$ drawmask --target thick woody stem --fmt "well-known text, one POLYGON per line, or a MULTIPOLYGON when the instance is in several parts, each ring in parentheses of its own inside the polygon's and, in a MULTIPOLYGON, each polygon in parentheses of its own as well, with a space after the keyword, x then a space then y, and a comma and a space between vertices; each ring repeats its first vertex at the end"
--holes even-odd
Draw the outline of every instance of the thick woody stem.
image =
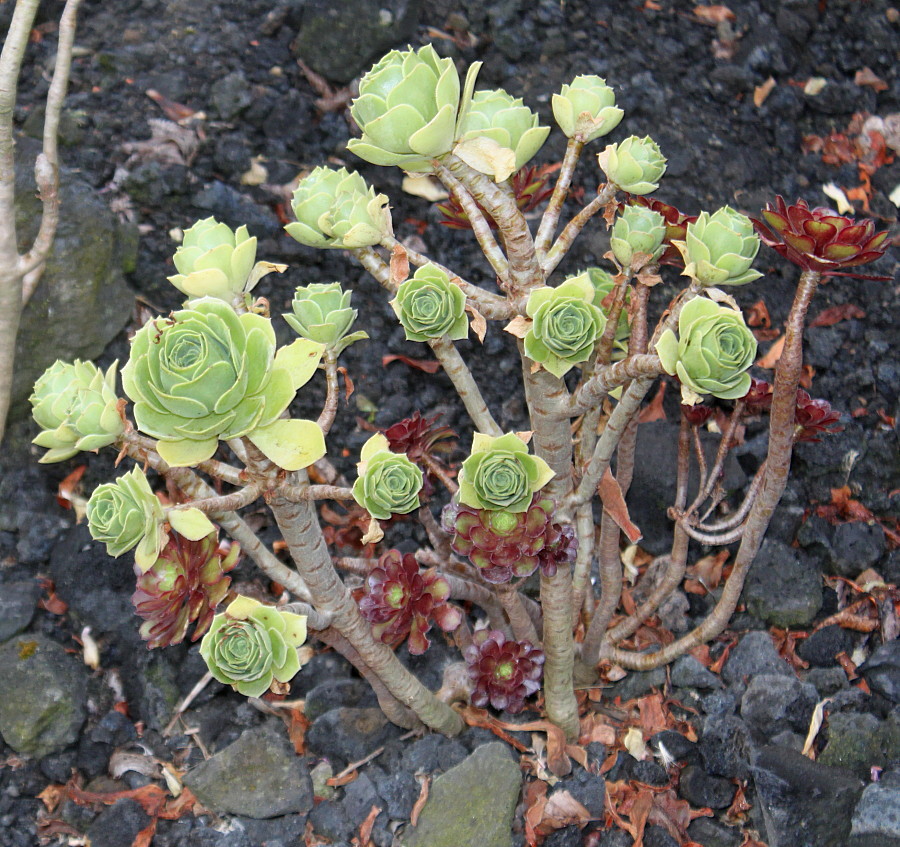
POLYGON ((226 495, 206 497, 170 507, 167 512, 196 508, 206 513, 234 512, 254 502, 259 496, 261 492, 261 485, 251 484, 236 492, 226 495))
POLYGON ((597 212, 604 208, 615 197, 616 187, 611 183, 607 183, 600 188, 596 197, 587 204, 564 228, 562 232, 548 252, 542 263, 542 269, 545 276, 549 276, 568 252, 577 237, 585 226, 597 212))
POLYGON ((473 305, 488 319, 502 320, 512 317, 512 311, 506 299, 490 292, 483 290, 476 285, 464 279, 451 269, 399 242, 394 238, 389 236, 382 241, 382 245, 391 250, 396 246, 400 246, 405 251, 410 262, 418 267, 431 263, 448 275, 451 282, 459 286, 464 292, 473 305))
POLYGON ((496 585, 496 593, 509 621, 515 639, 520 641, 527 640, 536 646, 540 646, 540 640, 534 624, 531 618, 528 614, 522 601, 522 596, 515 587, 509 584, 496 585))
POLYGON ((745 519, 760 489, 765 472, 766 463, 764 461, 753 478, 742 503, 735 512, 717 523, 711 524, 704 523, 696 524, 696 528, 701 531, 714 533, 732 529, 745 519))
MULTIPOLYGON (((275 496, 270 505, 298 570, 308 587, 318 609, 332 614, 333 625, 358 653, 362 662, 376 675, 395 698, 412 711, 430 728, 452 736, 462 730, 462 721, 454 711, 436 699, 399 661, 391 649, 373 637, 369 625, 361 615, 355 602, 335 570, 312 503, 308 501, 295 503, 275 496)), ((307 480, 304 471, 294 474, 297 483, 302 484, 307 480)))
POLYGON ((365 269, 387 290, 391 293, 395 293, 400 284, 395 282, 391 279, 390 269, 377 252, 371 247, 366 247, 355 249, 350 251, 365 269))
POLYGON ((469 415, 479 432, 498 437, 502 432, 490 412, 475 380, 453 343, 444 336, 437 339, 432 339, 427 342, 441 363, 445 372, 452 382, 469 415))
POLYGON ((693 631, 655 652, 641 654, 604 646, 600 655, 628 668, 638 670, 648 670, 669 662, 693 648, 716 637, 724 630, 738 603, 747 573, 758 551, 773 513, 786 486, 793 446, 796 394, 802 372, 802 340, 805 317, 821 276, 819 272, 805 271, 801 276, 797 293, 785 326, 785 344, 776 368, 775 383, 770 416, 767 466, 760 493, 752 507, 731 573, 726 582, 719 600, 710 615, 693 631))
POLYGON ((548 205, 542 217, 535 240, 535 246, 538 257, 542 259, 546 253, 551 243, 556 230, 561 212, 570 187, 576 166, 585 143, 576 137, 571 137, 568 142, 558 178, 548 205))
POLYGON ((588 411, 598 405, 609 391, 628 382, 649 377, 650 381, 663 373, 659 358, 654 354, 640 354, 628 357, 616 363, 599 368, 597 373, 575 391, 565 411, 566 417, 575 417, 588 411))
POLYGON ((592 504, 584 504, 576 509, 575 523, 578 540, 578 546, 573 571, 573 615, 577 617, 587 604, 593 605, 593 592, 588 600, 591 567, 593 562, 595 527, 593 516, 592 504))
POLYGON ((338 406, 339 392, 337 361, 332 354, 326 353, 324 368, 326 380, 326 400, 321 413, 317 421, 318 425, 325 435, 327 435, 335 419, 338 406))
POLYGON ((278 484, 274 490, 279 494, 287 499, 295 501, 310 500, 332 500, 345 501, 353 499, 352 489, 333 485, 319 485, 297 486, 284 481, 278 484))

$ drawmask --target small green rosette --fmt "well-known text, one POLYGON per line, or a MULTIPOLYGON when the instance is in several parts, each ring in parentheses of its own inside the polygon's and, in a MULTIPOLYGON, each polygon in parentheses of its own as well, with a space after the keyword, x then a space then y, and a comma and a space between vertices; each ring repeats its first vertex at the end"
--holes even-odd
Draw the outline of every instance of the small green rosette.
POLYGON ((637 195, 644 195, 655 191, 666 169, 666 160, 655 141, 648 136, 642 139, 635 136, 631 136, 617 144, 608 145, 598 156, 599 165, 610 181, 623 191, 637 195))
POLYGON ((579 75, 569 84, 564 84, 559 94, 554 94, 551 102, 554 118, 566 136, 570 138, 578 137, 584 144, 606 135, 618 126, 622 119, 624 111, 615 105, 615 95, 612 89, 603 78, 595 75, 579 75))
POLYGON ((466 298, 461 288, 451 282, 448 274, 430 262, 417 269, 413 277, 404 281, 399 287, 395 298, 389 303, 404 328, 407 339, 422 342, 446 336, 452 340, 460 340, 468 336, 468 323, 465 312, 466 298))
POLYGON ((610 246, 618 262, 625 269, 640 270, 631 267, 635 254, 645 254, 648 258, 641 265, 653 263, 660 257, 665 249, 664 240, 666 232, 665 220, 660 213, 643 206, 629 205, 624 207, 613 226, 610 239, 610 246))
POLYGON ((369 338, 364 331, 348 334, 359 312, 351 306, 352 292, 343 290, 338 282, 326 284, 315 283, 297 288, 292 302, 292 312, 283 315, 286 321, 299 336, 322 345, 334 355, 338 355, 348 346, 356 341, 369 338))
POLYGON ((375 520, 386 520, 395 514, 408 514, 420 506, 419 493, 424 483, 423 472, 404 454, 392 453, 387 438, 381 434, 375 434, 363 445, 358 466, 358 477, 352 488, 354 498, 375 520))
POLYGON ((685 241, 681 248, 686 264, 684 274, 693 278, 705 286, 744 285, 759 278, 763 275, 751 267, 761 244, 750 218, 726 206, 713 213, 701 212, 696 221, 687 223, 685 241))

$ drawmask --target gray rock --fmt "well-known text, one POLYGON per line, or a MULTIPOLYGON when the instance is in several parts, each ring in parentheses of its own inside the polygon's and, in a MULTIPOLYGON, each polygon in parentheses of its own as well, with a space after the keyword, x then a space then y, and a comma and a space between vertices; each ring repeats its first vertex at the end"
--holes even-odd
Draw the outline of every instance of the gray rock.
POLYGON ((900 703, 900 641, 892 640, 883 644, 858 668, 871 690, 895 703, 900 703))
POLYGON ((341 3, 334 3, 329 0, 312 0, 304 4, 302 25, 293 46, 294 54, 319 73, 339 83, 348 83, 382 53, 412 37, 416 27, 421 7, 421 0, 381 0, 377 4, 365 0, 347 0, 341 3))
POLYGON ((678 658, 670 669, 672 686, 705 689, 718 689, 723 687, 722 680, 715 674, 710 671, 698 660, 693 656, 687 654, 678 658))
POLYGON ((434 780, 416 827, 407 829, 400 838, 401 847, 512 847, 511 825, 521 786, 521 772, 504 745, 495 742, 479 747, 461 763, 434 780), (480 786, 490 790, 479 790, 480 786))
POLYGON ((812 621, 822 605, 821 573, 816 565, 806 557, 800 558, 794 550, 785 543, 771 539, 765 539, 751 567, 742 595, 749 611, 767 624, 784 627, 805 625, 812 621))
POLYGON ((210 91, 211 102, 220 118, 227 121, 236 117, 253 102, 249 84, 243 72, 238 70, 218 79, 211 84, 210 91))
POLYGON ((119 847, 132 843, 139 832, 145 828, 150 822, 150 818, 137 801, 130 799, 122 799, 106 809, 93 821, 87 831, 88 838, 92 847, 119 847))
POLYGON ((713 819, 701 817, 694 820, 689 826, 687 831, 690 838, 695 842, 706 847, 739 847, 743 840, 739 830, 724 825, 713 819))
POLYGON ((748 775, 748 761, 752 746, 749 732, 744 722, 736 716, 710 716, 704 721, 703 733, 698 745, 703 763, 709 773, 730 778, 746 779, 748 775))
POLYGON ((870 784, 865 788, 853 814, 851 825, 851 835, 855 838, 866 836, 870 839, 874 837, 881 839, 877 842, 884 847, 893 847, 900 844, 900 780, 897 773, 885 775, 880 782, 870 784))
POLYGON ((793 672, 787 662, 779 655, 769 634, 764 631, 754 631, 746 634, 732 651, 722 670, 722 678, 728 684, 739 683, 758 674, 771 673, 787 676, 793 676, 793 672))
MULTIPOLYGON (((309 721, 315 721, 319 716, 332 709, 342 706, 358 706, 365 700, 374 701, 372 690, 364 681, 357 679, 330 679, 312 688, 306 695, 304 713, 309 721)), ((374 706, 375 702, 367 702, 363 705, 374 706)))
POLYGON ((306 737, 311 750, 321 755, 338 758, 348 763, 359 760, 401 733, 399 728, 390 723, 381 710, 377 708, 361 708, 341 707, 327 712, 316 719, 310 728, 306 737))
MULTIPOLYGON (((22 314, 16 342, 16 364, 13 375, 11 419, 26 415, 30 409, 26 401, 37 378, 56 360, 95 359, 130 319, 135 296, 125 283, 123 273, 133 268, 136 257, 136 230, 122 224, 88 184, 62 168, 60 190, 61 214, 54 242, 42 277, 22 314)), ((22 243, 30 244, 39 225, 41 204, 37 196, 33 175, 34 155, 41 146, 22 138, 17 144, 16 195, 16 222, 22 243)))
POLYGON ((184 783, 198 798, 202 805, 218 813, 231 813, 253 818, 269 818, 293 813, 300 814, 309 812, 313 805, 312 783, 304 761, 298 757, 283 733, 267 725, 247 731, 235 742, 188 772, 184 778, 184 783))
POLYGON ((851 814, 862 792, 864 783, 842 771, 811 760, 799 753, 786 748, 764 747, 754 759, 752 771, 767 831, 765 840, 769 847, 846 847, 850 829, 851 814))
POLYGON ((812 684, 799 682, 796 678, 770 674, 761 674, 753 678, 742 698, 740 714, 758 740, 771 740, 776 734, 785 730, 805 731, 808 727, 810 717, 818 699, 818 693, 812 684))
POLYGON ((621 697, 622 702, 638 698, 649 692, 654 688, 663 688, 666 683, 666 672, 664 666, 648 671, 632 671, 623 679, 610 687, 608 694, 609 698, 621 697))
POLYGON ((714 776, 706 773, 702 767, 690 765, 682 769, 678 789, 679 795, 696 807, 709 807, 715 809, 723 809, 730 806, 735 792, 735 784, 727 778, 714 776))
POLYGON ((853 647, 853 638, 848 631, 837 625, 832 625, 817 631, 807 638, 800 642, 797 652, 800 657, 814 667, 821 668, 830 668, 836 664, 835 656, 842 652, 852 653, 853 647))
POLYGON ((38 583, 34 580, 27 580, 0 584, 0 642, 3 642, 26 629, 33 618, 37 602, 40 597, 41 589, 38 583))
POLYGON ((20 635, 6 642, 0 650, 0 733, 7 745, 17 752, 41 757, 61 750, 76 740, 86 717, 87 682, 85 666, 56 643, 41 635, 20 635))
POLYGON ((854 578, 865 569, 874 565, 885 551, 886 542, 883 529, 876 523, 869 525, 863 522, 850 522, 836 525, 832 541, 832 554, 829 564, 829 570, 836 575, 854 578))
POLYGON ((872 766, 887 767, 900 761, 900 716, 895 709, 884 721, 880 720, 873 714, 862 712, 833 713, 828 716, 828 742, 819 757, 821 763, 845 768, 864 778, 868 776, 872 766))
POLYGON ((404 769, 414 773, 432 773, 436 771, 445 771, 458 764, 466 758, 467 754, 466 748, 458 741, 454 739, 449 739, 437 733, 433 733, 415 741, 404 749, 402 756, 402 765, 404 769))
POLYGON ((815 687, 819 695, 820 699, 831 696, 849 687, 849 682, 845 672, 840 667, 823 668, 813 667, 805 675, 805 680, 815 687))

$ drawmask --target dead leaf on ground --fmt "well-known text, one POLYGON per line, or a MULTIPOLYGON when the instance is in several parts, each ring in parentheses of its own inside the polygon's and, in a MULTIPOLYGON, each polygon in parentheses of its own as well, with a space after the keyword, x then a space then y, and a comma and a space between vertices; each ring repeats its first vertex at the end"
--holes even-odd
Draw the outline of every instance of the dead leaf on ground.
POLYGON ((782 336, 772 344, 767 353, 756 362, 756 366, 765 369, 773 369, 780 358, 783 351, 786 336, 782 336))
POLYGON ((431 776, 424 775, 418 778, 421 785, 419 796, 415 802, 411 812, 410 821, 412 826, 416 826, 418 821, 419 816, 429 796, 431 776))
POLYGON ((746 310, 747 317, 746 320, 747 325, 751 327, 760 327, 767 328, 771 327, 771 318, 767 307, 763 299, 759 299, 746 310))
POLYGON ((857 71, 854 77, 854 83, 859 86, 868 86, 877 92, 885 91, 889 88, 888 84, 874 73, 869 67, 866 66, 857 71))
POLYGON ((729 556, 729 551, 722 550, 717 553, 705 556, 686 569, 687 578, 684 584, 684 590, 692 594, 704 595, 718 587, 722 579, 723 567, 729 556))
POLYGON ((857 319, 862 319, 866 317, 865 311, 857 305, 852 303, 846 303, 841 305, 830 307, 823 310, 809 323, 809 327, 830 327, 844 320, 857 319))
POLYGON ((647 423, 659 420, 666 420, 666 415, 664 409, 663 402, 665 393, 668 383, 665 381, 661 381, 656 393, 651 401, 648 405, 641 409, 638 419, 640 423, 647 423))
POLYGON ((588 810, 566 790, 555 792, 548 797, 543 805, 541 819, 535 828, 536 832, 543 835, 548 835, 553 831, 573 825, 583 828, 592 818, 588 810))
POLYGON ((732 21, 736 20, 735 14, 726 5, 699 5, 693 8, 693 13, 700 22, 710 25, 717 25, 726 21, 732 21))
POLYGON ((434 360, 429 360, 417 359, 397 354, 390 354, 382 357, 382 367, 386 366, 392 362, 399 361, 409 366, 430 374, 436 374, 441 368, 441 362, 434 360))
POLYGON ((757 108, 761 106, 767 98, 776 85, 775 78, 771 76, 761 85, 754 87, 753 100, 754 104, 757 108))

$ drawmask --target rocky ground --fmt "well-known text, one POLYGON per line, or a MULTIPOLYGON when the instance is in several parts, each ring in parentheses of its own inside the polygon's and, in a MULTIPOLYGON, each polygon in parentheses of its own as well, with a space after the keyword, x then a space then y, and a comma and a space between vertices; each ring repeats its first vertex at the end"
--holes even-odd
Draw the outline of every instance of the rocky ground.
MULTIPOLYGON (((38 466, 26 443, 33 433, 19 410, 0 458, 0 845, 64 844, 246 847, 307 844, 507 847, 525 843, 533 827, 548 847, 627 847, 639 837, 647 847, 699 844, 703 847, 887 847, 900 844, 900 662, 893 595, 878 582, 900 582, 897 414, 899 410, 896 250, 873 269, 893 282, 835 279, 825 285, 811 313, 826 317, 807 333, 810 391, 843 411, 844 432, 798 448, 792 481, 746 587, 742 612, 708 653, 682 658, 666 670, 630 675, 584 702, 602 728, 564 780, 547 776, 540 732, 474 726, 458 738, 409 738, 383 719, 368 688, 338 656, 320 649, 296 679, 288 701, 304 700, 303 710, 260 711, 217 683, 202 690, 182 719, 172 722, 173 709, 205 673, 196 649, 147 651, 128 602, 135 583, 129 566, 107 557, 56 498, 61 481, 82 464, 84 493, 111 476, 113 456, 85 455, 60 465, 38 466), (648 749, 621 745, 628 726, 637 726, 648 749), (809 756, 800 755, 810 724, 822 720, 809 756), (100 648, 96 669, 81 661, 92 642, 100 648)), ((467 237, 442 228, 429 201, 402 192, 400 172, 369 167, 347 153, 346 86, 388 47, 432 40, 443 54, 485 62, 480 84, 505 86, 551 121, 548 96, 577 73, 600 73, 615 87, 627 117, 612 139, 651 133, 670 161, 659 197, 691 213, 728 203, 753 214, 777 194, 831 205, 822 188, 832 182, 886 226, 896 226, 896 116, 900 109, 898 11, 880 0, 756 0, 732 5, 734 16, 685 2, 394 0, 209 2, 205 0, 85 0, 62 135, 67 218, 56 260, 25 316, 17 388, 20 401, 36 375, 57 356, 125 360, 128 325, 178 305, 180 295, 168 285, 174 230, 207 215, 252 229, 264 258, 290 264, 290 271, 259 286, 277 313, 287 308, 294 285, 339 279, 349 284, 372 341, 345 354, 357 391, 333 430, 331 456, 348 472, 371 423, 382 428, 415 411, 438 413, 464 437, 470 429, 445 380, 399 363, 381 367, 382 355, 423 356, 402 334, 379 289, 344 254, 307 250, 282 234, 288 186, 298 173, 326 161, 354 166, 392 199, 397 236, 423 240, 431 253, 477 282, 488 275, 467 237), (325 77, 318 85, 296 59, 325 77)), ((668 391, 666 420, 643 425, 630 508, 650 553, 661 553, 667 543, 659 469, 671 462, 677 392, 668 391)), ((518 368, 510 338, 492 330, 484 342, 461 345, 503 427, 525 429, 523 400, 509 389, 518 368)), ((16 122, 25 137, 38 134, 60 3, 46 3, 23 74, 16 122)), ((764 248, 757 263, 767 278, 736 295, 746 308, 760 300, 762 351, 777 340, 796 279, 795 270, 764 248)), ((728 472, 736 490, 758 466, 765 444, 751 427, 728 472)), ((561 272, 601 262, 608 238, 600 225, 583 234, 561 272)), ((433 688, 456 651, 438 637, 428 655, 408 663, 433 688)), ((674 630, 693 623, 712 605, 714 593, 690 593, 664 624, 674 630)), ((601 174, 588 154, 574 182, 590 196, 601 174)), ((20 222, 26 234, 36 215, 22 168, 20 222)), ((558 161, 565 145, 556 131, 541 156, 558 161)), ((316 414, 317 396, 298 400, 297 415, 316 414)), ((261 508, 254 518, 268 541, 275 537, 261 508)), ((677 283, 670 277, 654 301, 660 308, 677 283)), ((253 580, 252 567, 240 565, 236 580, 253 580)), ((0 29, 9 22, 9 3, 0 6, 0 29)))

